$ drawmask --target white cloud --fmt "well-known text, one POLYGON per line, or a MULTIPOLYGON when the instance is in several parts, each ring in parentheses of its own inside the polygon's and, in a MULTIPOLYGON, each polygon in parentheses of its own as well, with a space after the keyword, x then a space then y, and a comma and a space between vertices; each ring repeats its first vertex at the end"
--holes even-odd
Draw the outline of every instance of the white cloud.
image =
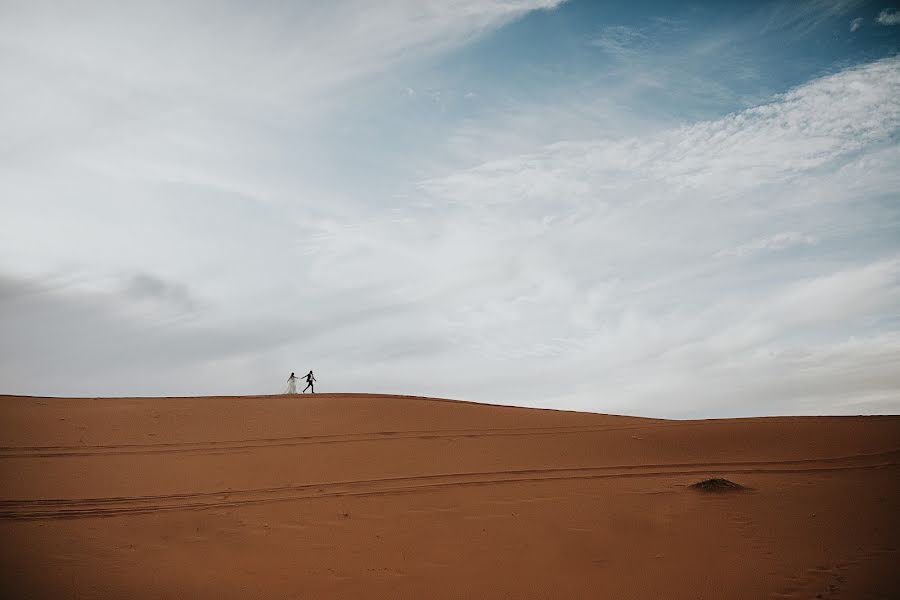
POLYGON ((856 18, 851 21, 850 27, 850 31, 853 32, 857 31, 862 25, 864 20, 863 18, 856 18))
POLYGON ((862 5, 864 0, 784 0, 774 4, 766 30, 784 29, 793 31, 799 35, 805 35, 829 20, 843 15, 862 5))
POLYGON ((856 266, 787 285, 781 289, 778 295, 768 300, 761 311, 778 321, 786 320, 796 324, 840 322, 843 318, 853 315, 867 314, 879 310, 889 310, 900 301, 900 258, 887 258, 860 267, 856 266))
POLYGON ((417 2, 406 0, 374 3, 351 0, 323 4, 263 2, 250 7, 212 7, 202 1, 182 2, 177 6, 127 2, 111 3, 92 1, 69 5, 42 1, 4 3, 0 28, 4 52, 0 62, 5 74, 0 86, 0 150, 21 158, 44 159, 49 148, 57 155, 74 146, 97 145, 114 134, 144 133, 143 128, 173 128, 188 142, 207 136, 220 120, 230 124, 219 135, 223 138, 248 121, 267 122, 274 118, 284 127, 304 122, 328 110, 342 86, 412 60, 419 60, 462 44, 533 10, 554 8, 562 0, 465 0, 417 2))
MULTIPOLYGON (((462 227, 482 233, 477 243, 492 262, 511 261, 510 274, 485 300, 456 315, 455 330, 479 332, 469 340, 489 360, 524 360, 530 356, 546 361, 547 378, 578 382, 579 392, 556 397, 562 405, 591 407, 585 397, 616 398, 616 407, 647 406, 643 414, 658 414, 669 398, 709 398, 700 402, 709 409, 714 397, 704 387, 707 376, 720 379, 721 386, 756 386, 754 377, 790 377, 790 373, 767 376, 752 355, 800 350, 815 356, 843 338, 842 322, 880 323, 898 301, 897 260, 883 257, 897 254, 895 232, 886 231, 871 255, 839 260, 839 247, 848 251, 866 237, 883 206, 875 200, 895 189, 898 158, 895 136, 900 128, 900 60, 889 59, 810 82, 764 105, 721 118, 643 137, 548 145, 538 152, 498 160, 421 184, 428 193, 458 208, 447 227, 462 227), (709 262, 714 257, 740 257, 814 243, 820 248, 815 255, 793 260, 787 256, 752 267, 709 262), (763 233, 777 224, 803 224, 807 232, 763 233), (596 381, 584 376, 593 369, 601 374, 596 381), (562 356, 581 365, 571 369, 562 356)), ((850 406, 822 396, 822 407, 850 406)), ((800 405, 786 397, 781 412, 800 405)), ((899 398, 883 387, 879 411, 886 397, 899 398)), ((455 269, 471 271, 475 266, 460 265, 455 269)))
POLYGON ((621 26, 607 26, 596 39, 592 41, 592 45, 600 48, 616 56, 622 57, 626 57, 633 53, 636 48, 645 46, 653 40, 649 35, 638 29, 619 25, 621 26))
MULTIPOLYGON (((405 181, 378 188, 384 139, 373 142, 366 176, 339 151, 327 161, 328 142, 355 125, 325 119, 335 104, 365 105, 374 76, 455 46, 546 3, 328 3, 307 14, 283 3, 210 13, 190 3, 176 20, 163 6, 116 4, 103 12, 91 3, 68 15, 35 3, 7 4, 0 25, 5 73, 0 96, 0 262, 0 358, 3 391, 66 394, 277 392, 285 373, 314 366, 324 389, 396 392, 665 416, 897 410, 897 294, 896 190, 900 188, 900 58, 880 61, 809 82, 766 103, 730 115, 661 129, 610 103, 571 121, 564 102, 495 122, 487 137, 501 141, 482 154, 479 123, 467 123, 447 143, 461 154, 471 148, 469 169, 437 164, 413 188, 405 181), (338 185, 355 178, 357 196, 338 185), (578 127, 594 119, 613 126, 578 127)), ((406 110, 405 81, 416 87, 419 101, 439 86, 398 77, 386 93, 406 110)))
POLYGON ((884 9, 880 13, 876 20, 876 22, 882 25, 887 26, 897 25, 900 24, 900 11, 896 10, 884 9))
POLYGON ((715 255, 717 257, 747 257, 762 252, 780 250, 794 246, 801 245, 812 245, 818 241, 812 236, 791 231, 788 232, 781 232, 768 237, 759 238, 733 248, 729 248, 718 251, 715 255))
POLYGON ((772 102, 712 121, 694 124, 644 139, 603 140, 550 145, 540 154, 521 156, 492 162, 439 180, 424 182, 424 187, 436 194, 481 202, 521 204, 531 197, 545 198, 551 193, 564 200, 588 195, 601 203, 605 198, 604 190, 616 187, 623 178, 631 185, 665 184, 669 196, 699 189, 718 194, 733 195, 747 189, 778 181, 821 166, 842 155, 889 139, 900 118, 900 77, 896 58, 814 81, 772 102))

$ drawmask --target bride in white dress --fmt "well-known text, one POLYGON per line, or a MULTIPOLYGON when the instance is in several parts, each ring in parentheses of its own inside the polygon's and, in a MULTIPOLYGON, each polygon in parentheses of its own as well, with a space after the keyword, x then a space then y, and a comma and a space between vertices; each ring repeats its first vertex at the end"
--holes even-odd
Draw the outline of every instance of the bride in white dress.
POLYGON ((286 394, 297 394, 296 385, 296 381, 298 378, 296 377, 293 371, 287 381, 288 382, 286 394))

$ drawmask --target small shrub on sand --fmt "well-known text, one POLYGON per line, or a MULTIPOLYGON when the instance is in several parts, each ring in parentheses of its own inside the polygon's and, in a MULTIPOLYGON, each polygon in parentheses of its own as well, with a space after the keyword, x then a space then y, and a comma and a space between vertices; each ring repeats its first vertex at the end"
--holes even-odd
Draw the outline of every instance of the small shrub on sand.
POLYGON ((722 478, 711 478, 692 484, 690 487, 697 490, 714 492, 727 491, 738 491, 746 489, 742 486, 729 480, 722 478))

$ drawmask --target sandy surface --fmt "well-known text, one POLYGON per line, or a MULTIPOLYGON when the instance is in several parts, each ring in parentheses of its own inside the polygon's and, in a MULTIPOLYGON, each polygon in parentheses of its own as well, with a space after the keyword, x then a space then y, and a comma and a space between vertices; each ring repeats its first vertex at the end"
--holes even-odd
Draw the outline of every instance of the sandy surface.
POLYGON ((900 417, 829 417, 672 421, 503 407, 395 396, 321 394, 317 395, 203 398, 67 399, 0 397, 0 597, 7 598, 664 598, 668 599, 839 598, 900 598, 900 417), (724 477, 750 488, 739 492, 707 493, 688 486, 707 477, 724 477))

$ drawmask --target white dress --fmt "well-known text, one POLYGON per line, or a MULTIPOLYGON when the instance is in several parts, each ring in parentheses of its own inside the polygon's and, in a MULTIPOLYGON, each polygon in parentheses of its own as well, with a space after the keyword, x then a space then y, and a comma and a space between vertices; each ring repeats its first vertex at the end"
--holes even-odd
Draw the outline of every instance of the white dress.
POLYGON ((292 377, 294 378, 289 378, 286 393, 289 394, 295 394, 297 393, 296 386, 296 377, 292 377))

